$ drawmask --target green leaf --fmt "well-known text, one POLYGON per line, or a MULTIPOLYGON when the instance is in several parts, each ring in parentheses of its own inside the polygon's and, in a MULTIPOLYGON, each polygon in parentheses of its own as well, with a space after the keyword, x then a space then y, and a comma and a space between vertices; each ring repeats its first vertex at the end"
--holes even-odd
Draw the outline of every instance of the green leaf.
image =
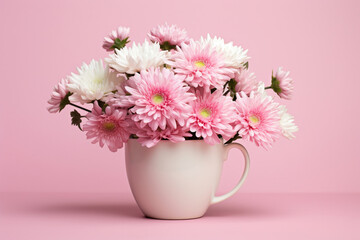
POLYGON ((132 139, 138 139, 139 137, 135 134, 131 134, 129 138, 132 139))
POLYGON ((245 62, 243 65, 245 69, 248 69, 249 66, 249 62, 245 62))
POLYGON ((229 90, 234 93, 236 93, 236 91, 235 87, 237 83, 235 79, 231 79, 228 84, 229 90))
POLYGON ((129 80, 129 78, 134 76, 136 74, 131 74, 125 73, 126 76, 129 80))
POLYGON ((211 91, 211 94, 215 92, 216 90, 216 88, 213 88, 209 91, 211 91))
POLYGON ((163 50, 165 50, 169 51, 173 49, 176 49, 176 45, 169 44, 171 43, 167 41, 163 42, 165 43, 160 44, 160 48, 163 50))
POLYGON ((189 132, 193 135, 190 137, 185 137, 185 140, 201 140, 204 138, 200 137, 198 138, 197 136, 196 138, 196 133, 194 132, 189 132))
POLYGON ((109 105, 104 102, 100 100, 97 100, 99 106, 101 107, 103 112, 105 112, 106 107, 109 105))
POLYGON ((81 118, 82 118, 81 114, 79 112, 75 110, 73 110, 70 114, 72 119, 71 120, 71 124, 79 127, 79 128, 82 132, 82 129, 80 123, 82 122, 81 118))
POLYGON ((128 37, 126 38, 122 40, 121 40, 118 38, 117 37, 114 41, 114 43, 111 47, 111 49, 119 49, 119 50, 125 47, 127 43, 131 42, 129 40, 128 42, 128 37))
POLYGON ((70 92, 69 91, 61 101, 59 107, 59 112, 64 109, 66 105, 70 104, 69 97, 70 96, 73 94, 70 92))
POLYGON ((283 91, 282 90, 280 87, 280 83, 279 79, 278 81, 276 77, 272 76, 272 82, 271 87, 275 93, 276 92, 278 94, 279 94, 283 91))

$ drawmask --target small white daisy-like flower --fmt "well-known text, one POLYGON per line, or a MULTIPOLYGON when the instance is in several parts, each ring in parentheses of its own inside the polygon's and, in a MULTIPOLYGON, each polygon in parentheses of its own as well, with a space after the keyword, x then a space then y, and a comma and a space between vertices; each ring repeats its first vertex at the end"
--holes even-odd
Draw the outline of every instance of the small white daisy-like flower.
POLYGON ((225 43, 224 39, 217 37, 211 38, 209 34, 206 39, 202 37, 200 41, 205 44, 210 44, 212 48, 215 48, 217 52, 223 56, 225 63, 226 67, 237 68, 243 68, 243 65, 250 59, 247 55, 248 50, 244 50, 241 46, 235 46, 232 42, 226 43, 225 43))
POLYGON ((119 50, 115 49, 116 54, 111 54, 105 61, 113 68, 117 71, 121 73, 134 74, 142 70, 146 70, 154 66, 154 68, 163 66, 167 58, 166 52, 161 50, 159 43, 151 43, 145 40, 144 44, 133 44, 131 48, 126 46, 119 50))
POLYGON ((279 108, 280 123, 282 135, 287 138, 291 140, 291 139, 295 138, 294 134, 293 133, 298 131, 298 127, 296 126, 294 122, 294 118, 291 114, 287 113, 287 110, 285 106, 283 105, 282 104, 279 108))
POLYGON ((115 90, 117 85, 118 85, 125 80, 125 76, 119 76, 116 72, 109 70, 109 68, 104 66, 102 60, 96 61, 92 60, 89 65, 84 63, 78 70, 78 74, 72 73, 69 77, 69 82, 67 85, 68 90, 73 93, 69 98, 71 102, 79 102, 83 104, 90 102, 94 100, 98 100, 102 99, 105 95, 115 90))

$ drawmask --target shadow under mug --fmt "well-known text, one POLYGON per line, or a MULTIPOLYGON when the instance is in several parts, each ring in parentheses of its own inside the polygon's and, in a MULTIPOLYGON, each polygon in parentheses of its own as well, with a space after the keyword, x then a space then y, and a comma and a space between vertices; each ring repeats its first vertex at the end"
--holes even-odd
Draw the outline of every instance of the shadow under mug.
POLYGON ((144 147, 135 139, 130 139, 126 144, 125 151, 127 175, 131 190, 136 201, 143 214, 148 217, 160 219, 189 219, 202 217, 205 213, 210 205, 220 202, 228 198, 237 192, 243 183, 248 173, 249 167, 249 156, 247 151, 241 144, 235 143, 224 145, 222 142, 214 145, 210 145, 201 140, 188 140, 183 142, 173 143, 167 140, 162 140, 155 146, 151 148, 144 147), (214 196, 219 183, 223 166, 223 162, 227 159, 229 150, 233 148, 239 149, 243 154, 245 161, 245 166, 239 181, 235 187, 229 192, 220 196, 214 196))

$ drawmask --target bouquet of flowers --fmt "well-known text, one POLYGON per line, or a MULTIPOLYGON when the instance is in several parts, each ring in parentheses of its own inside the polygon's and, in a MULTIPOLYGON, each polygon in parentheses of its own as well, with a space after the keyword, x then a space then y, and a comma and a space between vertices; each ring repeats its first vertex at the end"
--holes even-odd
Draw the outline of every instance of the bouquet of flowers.
POLYGON ((227 43, 221 38, 208 36, 195 40, 188 37, 186 31, 174 25, 165 24, 154 28, 148 34, 149 39, 140 44, 133 43, 130 47, 129 28, 121 27, 111 32, 104 40, 103 48, 110 53, 104 64, 102 60, 97 61, 93 60, 88 64, 84 64, 74 73, 62 80, 54 87, 48 109, 50 113, 59 112, 67 106, 75 107, 88 113, 84 115, 76 110, 71 111, 72 124, 85 132, 88 139, 92 139, 92 143, 98 143, 102 148, 105 144, 112 151, 122 148, 129 138, 136 138, 144 146, 149 148, 155 146, 161 139, 176 142, 193 139, 202 139, 209 144, 215 144, 221 142, 229 143, 239 139, 247 140, 267 149, 282 135, 291 140, 298 128, 294 123, 294 117, 287 112, 286 107, 274 101, 273 97, 267 95, 266 90, 272 90, 281 98, 289 100, 293 93, 293 81, 289 76, 289 72, 280 67, 271 77, 271 84, 265 87, 264 82, 258 81, 255 76, 249 69, 249 58, 247 51, 231 42, 227 43))

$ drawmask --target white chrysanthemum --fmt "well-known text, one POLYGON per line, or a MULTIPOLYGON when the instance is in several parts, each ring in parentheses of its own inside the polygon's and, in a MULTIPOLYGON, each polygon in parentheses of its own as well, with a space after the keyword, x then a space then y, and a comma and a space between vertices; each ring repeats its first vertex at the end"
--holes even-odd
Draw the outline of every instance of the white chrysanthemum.
POLYGON ((159 43, 149 43, 146 39, 143 44, 133 44, 132 47, 125 47, 119 50, 117 49, 115 50, 116 54, 112 54, 105 60, 109 65, 116 70, 121 73, 136 74, 134 73, 139 72, 142 70, 146 70, 152 67, 156 68, 164 65, 167 56, 166 52, 161 50, 159 43))
POLYGON ((284 136, 289 139, 293 139, 295 137, 293 133, 298 131, 298 127, 295 125, 294 121, 294 117, 288 113, 286 107, 283 105, 282 104, 279 108, 280 121, 280 125, 282 130, 283 137, 284 136))
POLYGON ((261 81, 258 83, 257 90, 255 92, 260 95, 264 98, 265 98, 269 97, 273 99, 274 98, 268 95, 267 94, 265 90, 265 83, 261 81))
POLYGON ((102 60, 96 61, 92 60, 89 65, 84 63, 78 70, 78 74, 72 73, 69 77, 69 82, 67 85, 69 91, 73 93, 69 98, 71 102, 79 102, 83 104, 90 102, 94 100, 98 100, 102 99, 105 95, 115 90, 116 90, 116 86, 120 84, 126 78, 123 76, 119 76, 118 73, 109 70, 109 67, 104 67, 102 60))
POLYGON ((232 42, 226 43, 225 44, 224 39, 217 37, 211 38, 211 37, 208 33, 207 38, 205 38, 201 37, 201 42, 207 44, 205 43, 209 43, 213 48, 215 48, 218 53, 222 54, 225 61, 227 67, 238 68, 242 68, 244 63, 245 63, 251 58, 247 56, 247 54, 248 50, 244 50, 241 46, 234 46, 232 42))

